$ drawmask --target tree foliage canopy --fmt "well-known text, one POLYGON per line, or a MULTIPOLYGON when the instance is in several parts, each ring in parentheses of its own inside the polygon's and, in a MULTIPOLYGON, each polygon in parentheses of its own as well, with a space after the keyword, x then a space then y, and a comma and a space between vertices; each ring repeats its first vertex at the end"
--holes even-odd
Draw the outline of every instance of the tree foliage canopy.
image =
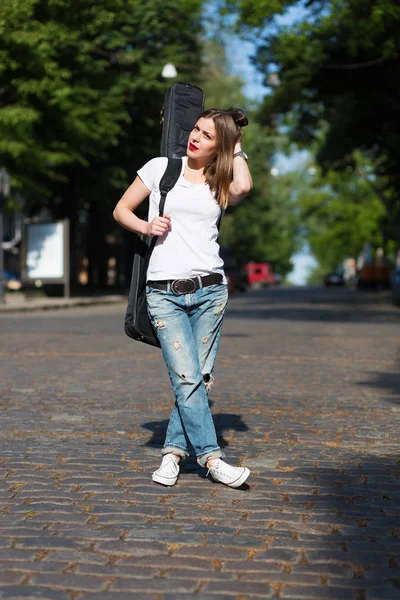
MULTIPOLYGON (((132 157, 132 147, 143 156, 155 152, 154 131, 166 85, 160 75, 163 65, 170 60, 176 63, 181 77, 194 71, 199 59, 198 36, 200 29, 201 0, 99 0, 95 3, 87 0, 1 0, 0 16, 0 162, 8 167, 14 178, 14 184, 49 195, 54 192, 54 181, 65 182, 75 175, 73 168, 92 167, 104 161, 111 165, 114 151, 119 159, 117 166, 123 169, 132 157)), ((126 174, 117 170, 120 179, 127 183, 126 174)))
POLYGON ((251 103, 243 94, 243 81, 229 74, 224 45, 218 39, 207 43, 204 48, 204 63, 202 75, 207 107, 217 106, 223 108, 234 106, 247 109, 250 124, 244 129, 243 146, 250 158, 249 164, 254 184, 254 188, 249 196, 226 214, 222 222, 221 242, 231 248, 235 257, 240 261, 272 262, 277 272, 286 275, 292 268, 290 261, 292 255, 298 248, 299 241, 297 220, 289 175, 276 179, 271 174, 273 156, 277 149, 278 141, 274 130, 260 124, 258 110, 251 107, 251 103))
POLYGON ((385 218, 385 209, 383 204, 370 183, 368 176, 362 176, 365 169, 359 157, 355 169, 350 167, 344 172, 330 171, 323 175, 319 168, 306 186, 302 187, 297 199, 297 204, 302 225, 313 255, 317 260, 321 269, 326 272, 333 271, 348 257, 357 257, 367 241, 375 247, 384 246, 384 228, 381 223, 385 218), (359 171, 358 177, 354 170, 359 171))
POLYGON ((338 169, 354 164, 354 150, 361 149, 375 164, 377 177, 386 176, 387 186, 397 190, 386 207, 392 228, 391 235, 400 241, 400 169, 398 149, 400 142, 400 4, 395 0, 309 0, 306 4, 307 9, 291 26, 274 26, 274 17, 290 7, 305 7, 302 2, 267 0, 236 0, 224 3, 229 9, 237 12, 241 27, 259 38, 256 64, 265 75, 266 84, 271 73, 278 73, 280 83, 265 100, 263 107, 263 118, 266 123, 285 114, 291 130, 292 139, 301 144, 309 144, 318 137, 322 126, 325 132, 316 158, 325 169, 338 169))
MULTIPOLYGON (((12 176, 12 190, 20 189, 25 201, 24 212, 26 216, 49 216, 53 218, 69 218, 71 242, 71 274, 76 278, 83 260, 89 263, 88 280, 96 285, 107 282, 107 261, 121 252, 120 243, 127 244, 126 256, 133 255, 127 245, 133 241, 112 222, 112 209, 121 194, 135 176, 136 170, 147 160, 158 154, 161 135, 160 112, 166 88, 171 82, 162 79, 161 72, 167 62, 175 63, 180 79, 197 82, 200 59, 199 36, 202 30, 201 21, 202 0, 36 0, 2 0, 0 7, 0 165, 5 166, 12 176)), ((128 274, 130 267, 128 258, 121 270, 128 274)))

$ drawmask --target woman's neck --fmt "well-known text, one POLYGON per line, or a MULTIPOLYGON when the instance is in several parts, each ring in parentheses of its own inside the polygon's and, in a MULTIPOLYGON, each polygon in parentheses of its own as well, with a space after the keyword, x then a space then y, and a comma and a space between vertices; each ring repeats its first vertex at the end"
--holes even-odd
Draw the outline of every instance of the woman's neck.
POLYGON ((193 158, 189 157, 187 157, 187 166, 188 166, 190 170, 196 171, 200 171, 204 169, 207 165, 207 161, 205 160, 197 160, 193 158))
POLYGON ((185 172, 185 178, 194 182, 201 182, 205 180, 204 169, 207 163, 200 160, 196 160, 192 158, 188 157, 187 160, 185 172))

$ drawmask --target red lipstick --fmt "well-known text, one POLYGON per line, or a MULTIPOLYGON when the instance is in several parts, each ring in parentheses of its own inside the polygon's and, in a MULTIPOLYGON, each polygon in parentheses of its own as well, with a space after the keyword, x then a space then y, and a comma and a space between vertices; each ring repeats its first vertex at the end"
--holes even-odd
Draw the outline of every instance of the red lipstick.
POLYGON ((197 151, 199 149, 192 143, 190 143, 189 146, 189 150, 193 151, 197 151))

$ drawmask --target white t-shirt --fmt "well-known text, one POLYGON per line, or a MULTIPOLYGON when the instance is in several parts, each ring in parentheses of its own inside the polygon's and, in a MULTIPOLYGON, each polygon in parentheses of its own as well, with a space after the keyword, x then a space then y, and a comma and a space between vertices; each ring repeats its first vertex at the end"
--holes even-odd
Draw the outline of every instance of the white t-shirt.
MULTIPOLYGON (((182 160, 182 169, 180 177, 174 187, 167 195, 164 211, 171 219, 171 231, 159 237, 151 257, 147 273, 147 280, 158 280, 187 278, 199 275, 201 276, 219 272, 223 277, 223 283, 226 283, 223 267, 223 261, 219 255, 218 232, 217 225, 221 215, 221 210, 215 198, 214 194, 206 183, 194 184, 187 181, 183 176, 186 163, 186 156, 182 160)), ((158 157, 147 162, 137 173, 147 188, 151 190, 148 217, 149 222, 159 214, 160 193, 159 184, 167 166, 168 159, 164 157, 158 157)))

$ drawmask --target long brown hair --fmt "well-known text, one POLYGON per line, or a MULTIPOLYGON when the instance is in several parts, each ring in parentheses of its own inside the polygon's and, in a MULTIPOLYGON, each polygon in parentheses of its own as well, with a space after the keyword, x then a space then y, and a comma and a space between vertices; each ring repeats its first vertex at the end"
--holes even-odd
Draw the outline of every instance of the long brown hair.
POLYGON ((204 172, 207 182, 211 190, 215 193, 216 199, 220 207, 224 209, 227 207, 229 199, 229 188, 233 178, 233 152, 234 146, 240 134, 240 129, 248 124, 248 120, 244 113, 239 109, 231 108, 227 110, 215 109, 209 109, 202 113, 198 118, 212 118, 215 124, 216 136, 216 154, 213 160, 205 167, 204 172))

